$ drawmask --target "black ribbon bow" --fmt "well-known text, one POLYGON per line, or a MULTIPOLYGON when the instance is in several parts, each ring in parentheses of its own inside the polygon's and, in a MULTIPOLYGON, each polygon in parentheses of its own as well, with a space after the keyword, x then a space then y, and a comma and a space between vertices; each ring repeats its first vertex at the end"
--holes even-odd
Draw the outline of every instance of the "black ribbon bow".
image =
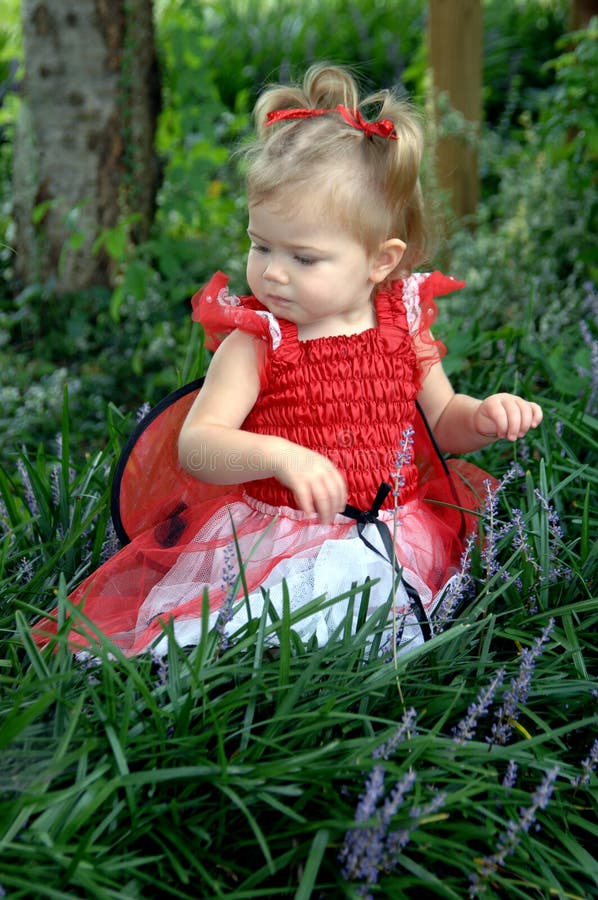
POLYGON ((392 565, 400 580, 409 598, 412 609, 417 619, 425 642, 430 640, 432 636, 431 627, 420 596, 416 589, 406 581, 402 572, 402 567, 398 564, 394 551, 392 535, 387 523, 378 518, 381 507, 392 488, 387 482, 381 482, 369 511, 364 511, 354 506, 347 504, 342 514, 355 520, 357 524, 358 535, 365 545, 392 565), (380 552, 363 534, 365 527, 368 523, 375 525, 382 541, 387 556, 380 552))

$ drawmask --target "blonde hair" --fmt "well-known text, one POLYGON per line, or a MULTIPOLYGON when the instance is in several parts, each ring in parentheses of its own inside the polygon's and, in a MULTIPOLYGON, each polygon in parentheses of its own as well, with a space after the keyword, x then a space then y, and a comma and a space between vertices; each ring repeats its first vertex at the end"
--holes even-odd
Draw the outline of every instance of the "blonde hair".
POLYGON ((387 239, 400 237, 407 245, 401 264, 391 277, 408 275, 426 256, 427 235, 424 206, 419 176, 423 149, 423 137, 418 116, 409 103, 396 97, 391 91, 379 91, 360 99, 358 86, 352 74, 343 67, 318 64, 309 68, 301 86, 272 85, 262 93, 255 106, 256 138, 246 151, 247 168, 246 179, 249 206, 265 202, 280 202, 285 209, 292 209, 294 203, 312 202, 316 210, 330 216, 333 221, 346 228, 371 253, 387 239), (340 103, 352 112, 360 110, 370 122, 388 118, 393 124, 398 140, 369 135, 351 125, 334 109, 340 103), (331 110, 325 115, 267 123, 268 113, 294 108, 331 110))

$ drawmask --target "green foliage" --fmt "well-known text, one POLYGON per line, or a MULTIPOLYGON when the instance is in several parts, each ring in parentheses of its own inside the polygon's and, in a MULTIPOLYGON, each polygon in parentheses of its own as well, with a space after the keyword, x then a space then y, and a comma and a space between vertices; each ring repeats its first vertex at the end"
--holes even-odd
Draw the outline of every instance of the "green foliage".
POLYGON ((212 43, 205 24, 209 10, 189 2, 169 3, 162 13, 158 35, 164 80, 163 106, 158 137, 158 149, 165 161, 164 177, 158 200, 155 236, 150 248, 159 260, 165 278, 170 282, 179 282, 186 292, 181 298, 188 300, 191 292, 219 267, 241 273, 242 267, 236 256, 246 225, 240 183, 230 162, 231 150, 249 125, 246 108, 229 109, 221 100, 209 62, 212 43))
POLYGON ((325 60, 334 63, 351 65, 367 84, 377 88, 388 87, 403 83, 411 93, 419 92, 424 75, 422 38, 425 28, 425 3, 421 0, 403 0, 398 4, 389 0, 375 0, 366 4, 360 0, 330 0, 325 4, 312 0, 265 0, 214 0, 206 11, 205 26, 208 39, 205 49, 207 61, 222 99, 230 109, 237 109, 239 103, 252 105, 256 95, 267 82, 301 78, 304 71, 312 62, 325 60))
POLYGON ((553 83, 553 74, 543 64, 554 57, 557 42, 566 30, 570 3, 566 0, 485 0, 483 8, 484 29, 483 81, 485 121, 504 134, 517 127, 517 119, 522 112, 535 108, 542 94, 553 83))
MULTIPOLYGON (((303 646, 291 627, 304 613, 287 610, 279 621, 253 620, 225 650, 217 632, 205 633, 197 649, 172 649, 161 662, 148 654, 128 660, 105 639, 88 659, 74 659, 68 645, 68 588, 97 562, 103 540, 107 454, 88 460, 77 473, 70 464, 68 416, 64 416, 60 454, 24 458, 19 477, 0 479, 9 528, 2 544, 0 576, 0 767, 0 886, 12 897, 230 897, 310 897, 405 896, 424 890, 429 897, 485 896, 593 896, 598 886, 596 853, 596 596, 596 505, 590 494, 598 484, 597 422, 571 406, 558 409, 565 425, 557 442, 549 425, 531 446, 544 461, 529 462, 527 475, 504 487, 484 524, 498 570, 480 558, 473 561, 475 596, 462 614, 428 644, 399 655, 397 663, 368 649, 381 624, 379 616, 321 649, 303 646), (39 650, 28 624, 35 609, 56 604, 61 630, 53 648, 39 650), (373 861, 375 877, 348 876, 339 856, 348 839, 373 861), (402 840, 385 858, 377 855, 380 830, 402 840), (392 787, 413 781, 386 820, 383 809, 393 798, 392 787), (523 653, 536 648, 525 692, 523 653), (494 683, 495 693, 479 714, 481 691, 494 683), (356 822, 356 811, 368 794, 370 815, 356 822), (555 523, 555 506, 563 511, 564 536, 555 523), (516 507, 525 526, 525 541, 515 520, 516 507)), ((114 418, 112 436, 118 445, 123 422, 114 418)))
POLYGON ((598 161, 598 89, 592 76, 598 64, 598 18, 594 18, 586 29, 564 37, 558 42, 559 56, 548 63, 546 68, 555 72, 555 86, 540 105, 539 131, 548 148, 550 160, 555 163, 564 159, 568 161, 571 182, 579 185, 582 191, 595 181, 595 168, 598 161))

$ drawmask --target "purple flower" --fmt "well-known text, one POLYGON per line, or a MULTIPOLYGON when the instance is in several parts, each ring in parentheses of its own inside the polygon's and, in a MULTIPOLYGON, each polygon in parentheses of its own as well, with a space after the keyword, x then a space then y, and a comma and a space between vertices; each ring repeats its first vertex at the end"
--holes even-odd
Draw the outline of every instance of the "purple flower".
MULTIPOLYGON (((384 853, 384 834, 379 820, 365 827, 353 827, 347 831, 343 845, 339 853, 339 860, 342 865, 342 876, 348 880, 364 880, 368 886, 376 883, 380 872, 380 861, 384 853)), ((361 795, 355 812, 355 824, 359 826, 373 818, 378 804, 384 793, 384 768, 380 765, 376 765, 366 780, 365 793, 361 795)))
POLYGON ((104 562, 112 556, 121 548, 121 544, 116 533, 112 520, 110 519, 107 524, 100 557, 100 563, 104 562))
POLYGON ((396 856, 395 850, 396 836, 388 833, 391 821, 404 801, 406 795, 412 788, 416 779, 414 771, 410 768, 394 786, 387 798, 384 794, 384 767, 377 764, 372 770, 366 782, 366 789, 359 799, 355 814, 355 826, 347 831, 343 845, 339 853, 339 860, 342 865, 342 876, 348 880, 365 882, 357 888, 361 896, 370 896, 368 888, 377 883, 381 871, 390 871, 396 856))
POLYGON ((392 737, 386 742, 374 750, 373 757, 381 759, 388 760, 394 753, 399 744, 403 741, 405 737, 411 738, 417 733, 414 724, 417 714, 413 707, 403 713, 402 720, 392 737))
POLYGON ((494 489, 490 480, 486 479, 483 484, 486 493, 486 497, 484 509, 484 544, 482 550, 481 557, 487 580, 488 580, 499 571, 499 565, 497 557, 497 543, 498 535, 497 523, 498 513, 498 497, 500 489, 500 485, 494 489))
POLYGON ((550 564, 549 580, 553 582, 562 577, 566 577, 570 572, 570 568, 562 564, 560 559, 563 534, 563 530, 556 510, 552 504, 547 500, 539 489, 535 489, 534 493, 541 507, 546 514, 548 529, 548 557, 550 564))
POLYGON ((503 535, 507 529, 499 524, 498 505, 499 497, 506 487, 510 483, 516 478, 523 476, 523 470, 519 463, 513 462, 495 489, 490 480, 484 480, 486 495, 484 510, 484 544, 482 549, 481 558, 487 581, 500 572, 506 577, 507 573, 500 567, 497 556, 498 550, 498 541, 503 535))
POLYGON ((32 517, 37 517, 40 512, 39 508, 28 471, 23 459, 19 457, 17 461, 17 468, 23 489, 23 498, 27 507, 32 517))
POLYGON ((503 866, 507 857, 514 851, 521 840, 522 833, 527 833, 536 819, 538 811, 546 809, 553 792, 555 782, 560 768, 556 766, 547 773, 532 797, 531 805, 519 808, 519 817, 516 821, 510 820, 498 839, 496 852, 490 856, 482 858, 478 873, 470 877, 470 897, 478 896, 486 891, 486 880, 499 868, 503 866))
POLYGON ((515 548, 521 551, 525 559, 534 569, 538 574, 542 569, 533 556, 526 530, 522 511, 518 508, 512 508, 512 522, 515 528, 513 540, 513 544, 515 548))
POLYGON ((139 424, 147 416, 151 409, 150 405, 146 400, 139 408, 136 413, 136 419, 139 424))
POLYGON ((382 815, 382 822, 387 828, 392 818, 397 812, 399 808, 402 804, 405 796, 411 789, 415 783, 416 777, 414 772, 411 768, 401 780, 397 782, 384 803, 382 815))
POLYGON ((574 786, 585 785, 589 784, 591 774, 595 769, 598 764, 598 739, 596 739, 593 744, 587 757, 582 762, 581 767, 583 773, 572 781, 574 786))
POLYGON ((513 722, 517 721, 519 712, 518 708, 526 703, 531 684, 536 660, 543 652, 544 646, 554 627, 555 621, 552 617, 531 648, 523 648, 520 655, 520 663, 518 671, 504 695, 502 705, 498 710, 491 731, 491 736, 486 740, 494 744, 507 744, 512 731, 513 722))
POLYGON ((152 652, 152 660, 156 668, 156 677, 155 686, 158 687, 163 686, 168 682, 169 665, 167 656, 162 655, 152 652))
POLYGON ((10 519, 8 511, 3 498, 0 495, 0 525, 2 526, 2 530, 1 534, 7 533, 10 528, 10 519))
POLYGON ((400 493, 405 484, 405 479, 402 473, 404 468, 411 464, 413 456, 414 428, 410 425, 404 429, 399 447, 395 455, 395 467, 391 474, 393 489, 392 493, 394 500, 395 508, 398 506, 400 493))
POLYGON ((434 815, 443 806, 446 801, 446 793, 440 791, 435 793, 431 800, 422 807, 416 806, 412 807, 409 814, 412 821, 407 826, 392 833, 389 837, 387 843, 387 850, 386 871, 390 871, 395 861, 397 856, 407 845, 411 839, 412 834, 423 820, 430 816, 434 815))
POLYGON ((24 556, 19 564, 16 574, 16 577, 18 581, 25 583, 29 582, 34 577, 35 571, 33 564, 30 558, 24 556))
POLYGON ((476 699, 469 707, 466 715, 453 730, 454 732, 454 743, 461 745, 473 738, 479 718, 487 715, 488 711, 498 687, 502 684, 506 670, 502 668, 497 671, 489 684, 481 690, 476 699))
POLYGON ((514 786, 516 782, 518 768, 517 763, 513 760, 509 760, 505 774, 502 780, 502 786, 507 790, 511 790, 514 786))
POLYGON ((471 556, 477 537, 473 532, 467 537, 461 557, 459 571, 449 582, 445 589, 440 602, 433 616, 435 629, 437 633, 443 630, 449 623, 453 612, 460 602, 465 598, 472 583, 471 570, 471 556))
POLYGON ((219 651, 224 651, 228 646, 228 638, 226 632, 226 628, 232 616, 232 610, 235 594, 235 590, 237 579, 234 562, 235 558, 235 548, 231 542, 224 549, 224 563, 221 583, 222 589, 226 594, 221 606, 215 625, 215 628, 219 636, 219 651))

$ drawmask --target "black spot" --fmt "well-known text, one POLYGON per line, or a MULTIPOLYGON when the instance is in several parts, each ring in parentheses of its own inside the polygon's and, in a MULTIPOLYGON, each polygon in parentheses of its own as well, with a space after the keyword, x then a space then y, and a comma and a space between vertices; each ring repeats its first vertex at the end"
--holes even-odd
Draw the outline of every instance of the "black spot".
POLYGON ((186 523, 181 514, 188 506, 184 503, 180 503, 165 520, 155 527, 153 534, 156 541, 159 545, 168 548, 176 545, 180 538, 186 527, 186 523))

